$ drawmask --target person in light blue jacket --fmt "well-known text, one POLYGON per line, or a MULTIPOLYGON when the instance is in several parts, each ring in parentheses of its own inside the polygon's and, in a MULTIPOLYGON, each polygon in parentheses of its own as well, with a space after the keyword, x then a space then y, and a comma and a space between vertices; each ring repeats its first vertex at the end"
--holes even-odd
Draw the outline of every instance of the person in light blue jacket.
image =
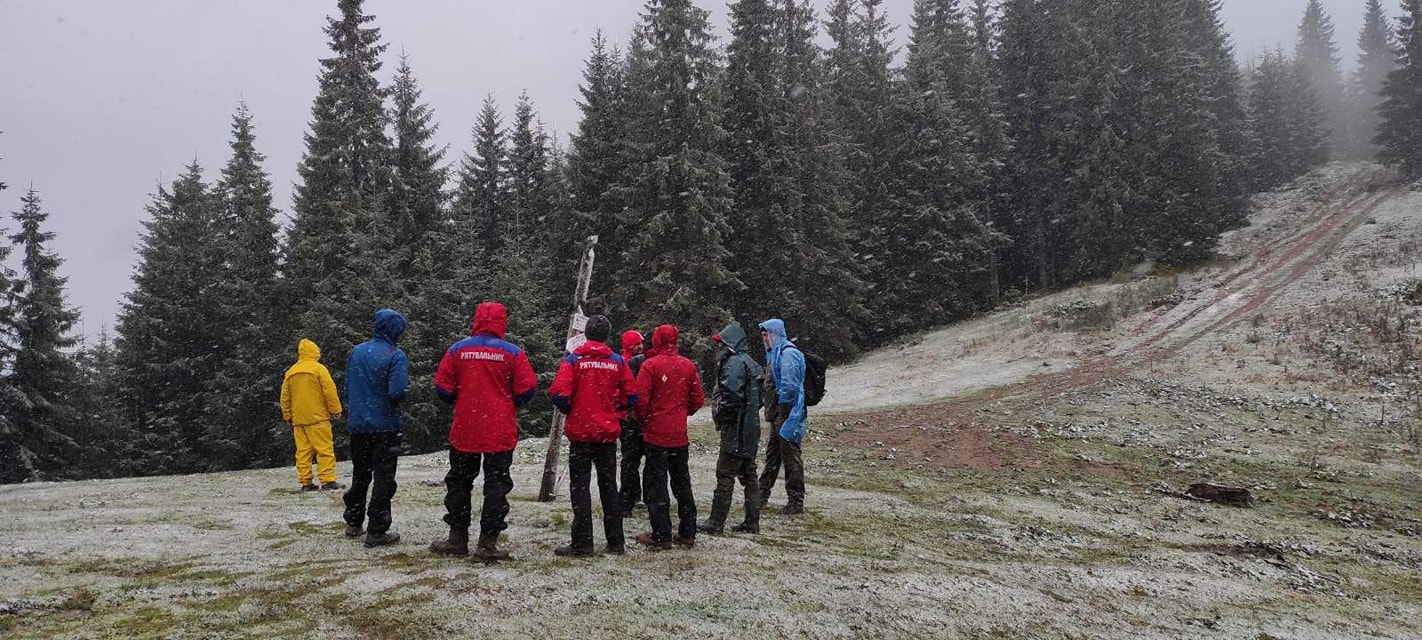
POLYGON ((784 320, 771 319, 759 324, 767 355, 766 397, 764 403, 767 421, 771 424, 771 436, 767 444, 764 469, 759 480, 760 497, 763 502, 768 500, 783 465, 785 472, 787 502, 781 513, 785 515, 803 514, 804 492, 804 476, 801 446, 808 425, 804 389, 806 363, 804 354, 789 340, 784 320))

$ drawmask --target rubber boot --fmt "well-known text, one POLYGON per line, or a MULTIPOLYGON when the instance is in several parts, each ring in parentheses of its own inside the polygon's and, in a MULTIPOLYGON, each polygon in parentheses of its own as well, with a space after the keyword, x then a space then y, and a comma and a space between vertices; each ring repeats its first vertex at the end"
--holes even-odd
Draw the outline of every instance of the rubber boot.
POLYGON ((467 556, 469 552, 469 533, 467 528, 460 528, 450 527, 448 539, 435 541, 429 547, 432 552, 436 554, 450 556, 467 556))
POLYGON ((507 551, 503 551, 497 548, 499 533, 481 533, 478 540, 476 549, 473 554, 475 558, 487 562, 510 559, 510 555, 507 551))
POLYGON ((595 551, 593 547, 577 547, 570 545, 557 547, 554 554, 559 557, 591 557, 595 555, 595 551))
POLYGON ((375 535, 368 533, 364 542, 364 547, 369 548, 388 546, 400 542, 401 536, 397 533, 386 532, 386 533, 375 535))
POLYGON ((713 495, 713 501, 708 519, 698 524, 698 530, 709 534, 718 535, 724 533, 724 524, 730 509, 732 498, 731 490, 723 490, 718 487, 713 495))
POLYGON ((745 498, 745 520, 731 529, 735 532, 756 534, 760 533, 760 513, 764 504, 758 487, 747 490, 745 498))

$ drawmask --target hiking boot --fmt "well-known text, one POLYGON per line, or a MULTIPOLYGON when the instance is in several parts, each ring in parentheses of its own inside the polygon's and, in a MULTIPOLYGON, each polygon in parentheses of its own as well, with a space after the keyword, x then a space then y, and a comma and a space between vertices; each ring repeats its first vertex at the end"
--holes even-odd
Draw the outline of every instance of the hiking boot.
POLYGON ((804 513, 803 504, 791 502, 781 509, 781 515, 800 515, 804 513))
POLYGON ((337 491, 346 489, 346 486, 336 481, 324 483, 320 486, 320 490, 325 491, 337 491))
POLYGON ((467 556, 469 552, 469 536, 468 529, 451 527, 448 538, 444 540, 438 540, 430 544, 429 548, 434 554, 449 556, 467 556))
POLYGON ((636 535, 635 539, 638 543, 643 545, 652 550, 664 550, 671 549, 674 544, 670 541, 656 541, 653 537, 651 533, 644 533, 636 535))
POLYGON ((722 523, 714 522, 710 520, 706 520, 697 525, 698 530, 701 532, 713 535, 720 535, 724 533, 724 526, 722 523))
POLYGON ((672 541, 675 545, 681 546, 685 548, 692 548, 695 544, 695 537, 683 537, 679 534, 673 534, 672 541))
POLYGON ((400 541, 400 534, 387 532, 377 535, 368 533, 365 540, 364 545, 366 548, 370 548, 393 545, 400 541))
POLYGON ((620 545, 608 545, 605 550, 605 554, 616 555, 625 555, 626 551, 624 545, 618 544, 620 545))
POLYGON ((476 549, 473 553, 474 557, 482 561, 489 562, 501 560, 508 560, 511 555, 507 552, 497 548, 498 533, 481 534, 478 540, 476 549))
POLYGON ((346 525, 344 532, 344 536, 348 538, 356 538, 364 534, 364 529, 359 525, 346 525))
POLYGON ((567 546, 560 546, 555 549, 555 555, 559 557, 574 557, 581 558, 594 556, 595 552, 594 548, 590 546, 586 547, 576 547, 569 545, 567 546))
POLYGON ((320 488, 316 485, 311 483, 307 483, 300 486, 300 492, 311 492, 318 491, 320 488))
POLYGON ((732 527, 732 531, 736 533, 759 534, 760 530, 758 525, 753 525, 746 523, 742 523, 732 527))

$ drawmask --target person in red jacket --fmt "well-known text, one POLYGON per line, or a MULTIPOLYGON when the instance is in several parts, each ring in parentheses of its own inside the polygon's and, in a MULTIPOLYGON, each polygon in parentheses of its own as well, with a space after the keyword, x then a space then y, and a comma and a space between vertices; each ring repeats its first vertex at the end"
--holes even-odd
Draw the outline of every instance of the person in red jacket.
POLYGON ((513 486, 510 470, 518 437, 517 409, 533 398, 537 387, 537 380, 526 355, 519 347, 504 340, 507 327, 507 310, 499 302, 483 302, 478 306, 470 336, 452 345, 443 356, 435 377, 435 392, 440 399, 454 405, 454 414, 448 440, 450 445, 450 469, 445 478, 447 515, 443 519, 450 526, 449 539, 430 544, 431 551, 445 555, 467 555, 471 520, 471 496, 473 484, 482 467, 485 474, 479 536, 475 556, 484 561, 507 559, 509 554, 496 548, 498 537, 507 526, 505 519, 509 511, 508 495, 513 486))
MULTIPOLYGON (((627 411, 622 420, 622 432, 620 437, 621 451, 621 470, 620 495, 624 518, 630 518, 642 497, 641 469, 645 451, 640 424, 634 411, 627 411)), ((635 379, 646 357, 644 350, 644 338, 640 332, 635 330, 628 330, 621 335, 622 357, 628 364, 635 379)))
POLYGON ((667 549, 674 543, 689 547, 693 546, 697 529, 697 514, 688 466, 689 450, 687 419, 704 405, 705 397, 696 366, 678 353, 679 330, 671 325, 661 325, 653 333, 653 349, 638 373, 636 413, 642 422, 646 453, 645 498, 653 531, 637 535, 638 542, 654 549, 667 549), (678 532, 672 533, 669 513, 668 476, 672 492, 677 501, 679 520, 678 532))
POLYGON ((635 382, 629 365, 606 344, 611 332, 611 324, 605 316, 595 315, 587 319, 584 334, 588 340, 562 361, 549 392, 554 405, 567 416, 564 432, 569 442, 569 489, 573 512, 571 545, 555 549, 557 556, 586 557, 594 555, 591 499, 589 486, 592 467, 596 466, 607 552, 613 554, 624 554, 624 535, 616 472, 617 445, 621 432, 620 417, 636 403, 635 382))

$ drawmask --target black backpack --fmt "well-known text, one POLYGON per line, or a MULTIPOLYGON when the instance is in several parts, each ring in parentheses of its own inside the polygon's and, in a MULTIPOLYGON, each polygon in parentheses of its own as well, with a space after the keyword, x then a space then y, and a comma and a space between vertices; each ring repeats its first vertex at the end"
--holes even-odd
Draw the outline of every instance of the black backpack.
POLYGON ((802 351, 806 364, 806 369, 803 388, 806 406, 816 406, 823 398, 826 391, 826 375, 828 367, 828 362, 820 356, 802 351))

